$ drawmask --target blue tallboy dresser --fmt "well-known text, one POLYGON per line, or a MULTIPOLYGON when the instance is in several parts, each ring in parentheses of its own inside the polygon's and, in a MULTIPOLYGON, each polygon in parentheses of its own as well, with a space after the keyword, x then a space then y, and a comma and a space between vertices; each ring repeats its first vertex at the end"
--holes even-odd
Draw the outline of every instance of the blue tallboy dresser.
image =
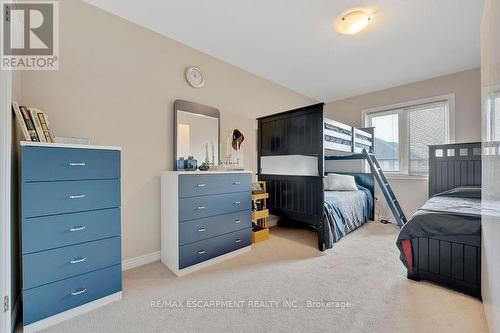
POLYGON ((121 266, 120 162, 121 150, 117 147, 86 146, 63 144, 49 144, 34 142, 21 142, 21 185, 22 201, 21 205, 22 241, 21 249, 22 263, 22 295, 23 323, 25 332, 38 330, 121 298, 122 283, 121 266))
POLYGON ((161 260, 176 276, 182 276, 196 270, 247 251, 251 250, 251 235, 252 229, 251 212, 252 208, 251 191, 252 176, 250 171, 219 172, 215 171, 164 171, 161 176, 161 260))

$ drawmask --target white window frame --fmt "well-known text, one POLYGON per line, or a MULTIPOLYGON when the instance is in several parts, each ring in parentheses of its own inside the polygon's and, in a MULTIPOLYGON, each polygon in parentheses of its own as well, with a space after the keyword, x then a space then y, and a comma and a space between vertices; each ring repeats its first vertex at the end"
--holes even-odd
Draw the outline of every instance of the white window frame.
POLYGON ((486 104, 485 121, 487 125, 484 127, 486 128, 485 135, 483 132, 483 140, 488 142, 493 141, 498 141, 500 140, 497 136, 496 130, 496 126, 497 122, 500 122, 500 119, 497 119, 496 111, 496 100, 500 98, 500 84, 499 86, 495 86, 489 89, 491 91, 486 94, 487 97, 485 98, 486 104))
POLYGON ((416 178, 427 179, 429 176, 419 175, 413 175, 409 174, 409 121, 408 113, 404 109, 421 106, 422 105, 443 102, 447 102, 448 107, 446 111, 447 123, 447 128, 446 143, 455 143, 455 93, 448 94, 389 105, 362 110, 362 123, 367 127, 371 127, 371 119, 374 115, 379 116, 393 114, 398 114, 398 135, 400 151, 399 162, 399 171, 395 172, 384 171, 390 178, 399 178, 403 179, 407 178, 414 179, 416 178))

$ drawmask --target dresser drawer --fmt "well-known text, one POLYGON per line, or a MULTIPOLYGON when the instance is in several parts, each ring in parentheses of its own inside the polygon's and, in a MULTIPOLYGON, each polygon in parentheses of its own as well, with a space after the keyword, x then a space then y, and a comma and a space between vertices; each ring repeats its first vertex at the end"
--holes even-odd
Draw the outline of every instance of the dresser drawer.
POLYGON ((74 276, 120 263, 121 261, 121 241, 119 236, 110 238, 46 251, 23 255, 23 288, 24 290, 74 276))
POLYGON ((181 198, 225 193, 229 193, 247 191, 251 189, 251 173, 224 173, 224 174, 186 175, 179 175, 179 195, 181 198))
POLYGON ((120 207, 120 180, 93 180, 91 181, 73 181, 51 182, 41 182, 27 183, 23 184, 23 199, 22 203, 23 207, 23 218, 34 217, 54 214, 69 213, 75 212, 120 207))
POLYGON ((239 192, 238 193, 234 193, 197 197, 179 199, 179 221, 183 221, 202 218, 251 209, 251 192, 239 192))
POLYGON ((251 228, 252 227, 251 214, 251 210, 221 215, 200 219, 185 221, 179 224, 179 244, 183 245, 206 239, 239 230, 251 228))
POLYGON ((24 254, 56 248, 120 235, 120 208, 109 209, 85 212, 57 215, 25 219, 23 225, 23 238, 22 245, 24 254))
POLYGON ((83 180, 92 179, 101 179, 120 178, 120 151, 116 150, 84 149, 42 147, 22 147, 22 166, 23 178, 24 182, 35 181, 83 180))
POLYGON ((53 315, 112 294, 121 291, 122 287, 121 274, 121 265, 113 266, 46 285, 28 290, 23 292, 23 324, 27 325, 53 315))
POLYGON ((246 229, 193 243, 181 246, 179 250, 179 268, 182 269, 193 265, 242 248, 251 245, 251 229, 246 229))

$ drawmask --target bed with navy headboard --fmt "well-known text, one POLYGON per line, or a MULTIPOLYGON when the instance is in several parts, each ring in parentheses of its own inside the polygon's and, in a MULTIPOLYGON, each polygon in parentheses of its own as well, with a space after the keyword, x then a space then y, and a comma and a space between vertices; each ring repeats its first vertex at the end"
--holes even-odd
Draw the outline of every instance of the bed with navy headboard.
POLYGON ((429 194, 430 198, 412 217, 402 228, 397 240, 397 245, 401 253, 401 260, 407 269, 407 277, 414 280, 428 280, 460 291, 476 297, 481 298, 481 143, 462 143, 430 146, 429 151, 429 194))

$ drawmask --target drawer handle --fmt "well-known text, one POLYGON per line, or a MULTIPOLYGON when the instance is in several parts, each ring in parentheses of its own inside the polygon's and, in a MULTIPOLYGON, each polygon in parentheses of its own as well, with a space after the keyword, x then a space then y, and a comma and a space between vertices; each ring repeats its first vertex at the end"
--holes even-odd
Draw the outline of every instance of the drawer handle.
POLYGON ((206 208, 203 206, 199 206, 195 209, 198 210, 202 210, 206 208))
POLYGON ((75 296, 86 293, 87 291, 87 289, 86 288, 82 288, 82 289, 72 292, 71 291, 71 296, 75 296))
POLYGON ((234 181, 233 184, 234 185, 239 185, 242 183, 238 181, 234 181))
POLYGON ((199 253, 197 254, 201 255, 206 253, 206 251, 205 250, 201 250, 197 252, 199 253))
POLYGON ((203 232, 207 230, 204 228, 200 228, 199 227, 198 232, 203 232))
POLYGON ((241 201, 233 201, 235 202, 232 204, 237 205, 241 204, 241 201))
POLYGON ((195 186, 200 187, 204 187, 207 185, 205 184, 198 184, 195 186))
POLYGON ((235 243, 239 243, 243 240, 240 239, 237 239, 236 238, 235 243))
POLYGON ((70 161, 69 166, 86 166, 86 163, 84 162, 71 162, 70 161))
POLYGON ((69 199, 79 199, 84 198, 87 196, 84 194, 80 194, 82 195, 71 195, 70 194, 69 199))
POLYGON ((70 261, 70 264, 75 264, 80 263, 86 261, 87 258, 85 257, 79 257, 81 258, 76 258, 70 261))
POLYGON ((68 230, 71 232, 73 232, 82 231, 86 229, 86 226, 82 226, 78 227, 73 227, 68 230))
POLYGON ((235 220, 235 224, 237 224, 241 223, 241 220, 235 220))

